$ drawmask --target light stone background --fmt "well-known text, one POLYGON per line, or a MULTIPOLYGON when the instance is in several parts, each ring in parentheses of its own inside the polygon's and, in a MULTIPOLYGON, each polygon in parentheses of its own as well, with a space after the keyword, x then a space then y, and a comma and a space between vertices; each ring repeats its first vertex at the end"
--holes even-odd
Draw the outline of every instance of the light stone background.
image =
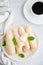
POLYGON ((17 62, 17 65, 43 65, 43 25, 36 25, 31 23, 26 20, 23 14, 23 9, 24 5, 27 0, 9 0, 9 4, 12 9, 12 10, 14 13, 14 14, 13 24, 17 23, 16 24, 20 23, 19 24, 25 23, 23 24, 27 24, 26 23, 31 25, 33 27, 31 28, 35 28, 33 29, 38 33, 39 37, 39 46, 38 50, 35 54, 35 55, 32 56, 29 60, 21 62, 17 62))

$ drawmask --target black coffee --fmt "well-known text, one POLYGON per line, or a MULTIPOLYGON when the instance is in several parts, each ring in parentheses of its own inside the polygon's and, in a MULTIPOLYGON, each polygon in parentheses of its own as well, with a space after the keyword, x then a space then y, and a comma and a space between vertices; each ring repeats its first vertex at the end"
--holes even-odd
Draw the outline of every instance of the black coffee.
POLYGON ((32 10, 35 14, 39 15, 43 14, 43 2, 37 2, 32 5, 32 10))

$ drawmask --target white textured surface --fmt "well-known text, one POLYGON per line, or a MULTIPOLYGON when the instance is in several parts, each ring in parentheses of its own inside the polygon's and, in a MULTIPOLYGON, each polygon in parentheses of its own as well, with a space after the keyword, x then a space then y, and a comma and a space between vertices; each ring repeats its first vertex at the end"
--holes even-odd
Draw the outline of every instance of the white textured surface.
POLYGON ((10 2, 11 8, 13 9, 14 13, 14 18, 13 23, 16 24, 20 23, 19 24, 21 23, 22 25, 22 23, 27 24, 25 23, 30 24, 31 24, 31 25, 38 34, 39 36, 39 46, 38 50, 35 54, 35 55, 32 56, 31 59, 27 60, 29 61, 18 62, 18 65, 28 65, 26 64, 31 65, 43 65, 43 25, 36 25, 32 24, 26 20, 23 14, 23 7, 26 1, 27 0, 9 0, 10 2))
POLYGON ((39 46, 38 50, 35 54, 35 55, 32 56, 29 60, 21 62, 17 62, 17 65, 28 65, 26 64, 31 65, 43 65, 43 25, 36 25, 32 24, 26 20, 23 14, 23 7, 26 1, 27 0, 9 0, 10 6, 12 9, 14 13, 14 19, 11 21, 13 21, 13 25, 14 23, 15 25, 24 23, 25 24, 31 24, 31 25, 38 34, 39 36, 39 46))

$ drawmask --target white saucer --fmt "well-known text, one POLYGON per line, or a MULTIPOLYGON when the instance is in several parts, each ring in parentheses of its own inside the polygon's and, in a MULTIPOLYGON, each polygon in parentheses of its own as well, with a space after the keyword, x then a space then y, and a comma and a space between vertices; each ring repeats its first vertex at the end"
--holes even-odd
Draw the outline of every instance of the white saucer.
POLYGON ((39 2, 39 1, 43 2, 43 0, 28 0, 25 5, 23 11, 24 14, 26 19, 32 23, 37 24, 43 24, 43 14, 41 15, 36 15, 35 12, 34 14, 32 10, 32 6, 35 2, 39 2))

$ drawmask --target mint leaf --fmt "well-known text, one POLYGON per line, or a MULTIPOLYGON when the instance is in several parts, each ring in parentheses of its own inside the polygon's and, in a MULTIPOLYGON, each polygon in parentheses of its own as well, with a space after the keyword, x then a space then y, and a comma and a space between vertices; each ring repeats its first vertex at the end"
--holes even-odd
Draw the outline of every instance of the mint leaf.
POLYGON ((16 44, 17 46, 17 42, 16 38, 13 38, 12 40, 15 46, 16 44))
POLYGON ((28 41, 31 41, 35 39, 35 37, 33 36, 29 36, 28 39, 28 41))
POLYGON ((6 46, 6 41, 4 39, 2 46, 6 46))
POLYGON ((22 58, 26 57, 23 55, 25 54, 20 53, 19 56, 22 58))

